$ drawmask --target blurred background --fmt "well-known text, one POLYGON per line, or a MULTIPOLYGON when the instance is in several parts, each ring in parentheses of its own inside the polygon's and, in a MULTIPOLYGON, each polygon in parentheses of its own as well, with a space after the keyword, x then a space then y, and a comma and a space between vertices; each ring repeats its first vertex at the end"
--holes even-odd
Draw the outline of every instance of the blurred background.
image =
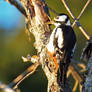
MULTIPOLYGON (((24 16, 13 6, 9 4, 3 0, 0 0, 0 81, 2 81, 4 83, 8 84, 21 73, 32 63, 26 63, 22 62, 21 56, 25 56, 28 54, 32 55, 36 54, 36 51, 34 47, 33 46, 34 39, 33 35, 31 35, 31 39, 29 42, 28 36, 25 32, 25 25, 24 16)), ((47 88, 47 80, 42 70, 41 71, 41 67, 39 67, 35 73, 29 77, 24 81, 20 84, 20 86, 21 92, 46 92, 47 88)), ((80 20, 79 20, 82 25, 87 31, 91 36, 92 34, 92 22, 91 24, 92 16, 92 2, 91 2, 84 13, 80 20)), ((79 61, 82 62, 84 62, 80 60, 81 51, 82 53, 82 48, 84 47, 86 40, 85 38, 77 27, 75 25, 74 29, 77 36, 77 47, 76 49, 74 58, 79 61)), ((87 0, 70 0, 68 1, 71 8, 76 17, 77 17, 81 10, 85 4, 87 0)), ((58 13, 62 13, 63 12, 68 14, 68 13, 63 5, 60 0, 53 0, 53 3, 52 0, 46 0, 47 4, 58 13)), ((55 15, 54 13, 50 12, 51 17, 53 18, 55 15)), ((71 21, 73 22, 72 18, 71 21)))

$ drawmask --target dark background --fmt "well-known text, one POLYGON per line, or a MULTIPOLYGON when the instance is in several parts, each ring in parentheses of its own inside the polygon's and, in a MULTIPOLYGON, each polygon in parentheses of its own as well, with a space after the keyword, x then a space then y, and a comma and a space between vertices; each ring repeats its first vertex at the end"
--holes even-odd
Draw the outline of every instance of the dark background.
MULTIPOLYGON (((34 38, 31 34, 31 38, 30 42, 27 35, 25 32, 25 25, 24 16, 20 14, 20 12, 13 6, 9 4, 3 0, 0 0, 0 81, 7 84, 9 83, 21 73, 30 65, 32 64, 30 63, 31 62, 27 63, 22 62, 21 56, 25 56, 28 54, 33 55, 37 52, 36 51, 33 46, 34 38)), ((22 92, 46 92, 47 86, 47 81, 45 76, 40 66, 35 73, 29 77, 24 81, 19 86, 22 92)), ((80 20, 79 20, 82 25, 91 36, 92 34, 92 30, 91 32, 92 26, 92 1, 89 6, 87 8, 80 20)), ((80 57, 81 53, 86 41, 86 39, 82 34, 79 29, 75 26, 74 29, 76 33, 77 37, 77 47, 76 49, 74 58, 79 61, 82 62, 84 61, 80 61, 80 57)), ((68 0, 69 4, 73 12, 76 16, 77 17, 87 0, 68 0)), ((47 4, 53 9, 59 13, 63 13, 62 12, 69 14, 68 13, 60 0, 46 0, 47 4)), ((51 12, 50 12, 52 19, 55 15, 55 14, 51 12)), ((71 21, 73 22, 72 18, 71 21)))

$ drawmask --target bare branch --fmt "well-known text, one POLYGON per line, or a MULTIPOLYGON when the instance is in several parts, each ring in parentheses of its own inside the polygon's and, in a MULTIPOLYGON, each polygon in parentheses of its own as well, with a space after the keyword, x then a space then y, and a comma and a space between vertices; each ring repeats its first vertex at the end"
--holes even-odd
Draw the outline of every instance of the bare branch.
POLYGON ((21 3, 20 3, 16 0, 4 0, 15 6, 26 18, 27 16, 26 11, 25 10, 21 3))
POLYGON ((77 67, 73 64, 72 63, 69 67, 70 72, 71 71, 73 78, 79 82, 80 83, 82 83, 84 80, 80 73, 79 72, 75 67, 77 67))
MULTIPOLYGON (((91 1, 92 0, 88 0, 81 11, 78 17, 77 18, 78 21, 82 15, 87 7, 91 1)), ((72 25, 72 27, 76 24, 76 20, 75 20, 72 25)))
POLYGON ((61 0, 63 3, 65 7, 71 16, 76 22, 77 25, 83 34, 87 39, 88 41, 90 38, 90 37, 86 31, 85 29, 84 31, 84 29, 76 18, 73 14, 68 5, 66 2, 66 0, 61 0))
POLYGON ((36 63, 28 67, 25 71, 12 81, 9 85, 11 87, 13 87, 13 89, 16 89, 20 83, 32 74, 33 74, 39 65, 39 63, 36 63))
MULTIPOLYGON (((73 87, 73 92, 77 92, 76 91, 79 85, 80 87, 81 90, 82 84, 80 84, 84 82, 84 76, 80 73, 82 72, 86 72, 84 71, 86 66, 82 63, 78 61, 75 61, 73 58, 72 61, 70 65, 67 73, 67 77, 70 77, 68 76, 72 75, 75 81, 75 83, 73 87), (79 71, 79 67, 83 68, 79 71)), ((80 90, 80 92, 81 92, 81 91, 80 90)))
POLYGON ((73 77, 75 81, 74 87, 73 88, 73 92, 75 92, 77 89, 79 84, 81 88, 81 83, 85 82, 84 81, 84 78, 82 76, 76 68, 77 67, 73 64, 72 63, 69 67, 69 69, 67 73, 67 77, 71 76, 70 75, 70 73, 73 77))
POLYGON ((55 14, 56 15, 58 15, 58 13, 53 9, 49 6, 48 5, 49 10, 55 14))
POLYGON ((0 92, 2 91, 3 92, 16 92, 8 86, 0 82, 0 87, 1 91, 0 92))
POLYGON ((73 19, 75 20, 75 17, 69 7, 68 3, 66 3, 66 0, 61 0, 63 3, 65 7, 73 19))

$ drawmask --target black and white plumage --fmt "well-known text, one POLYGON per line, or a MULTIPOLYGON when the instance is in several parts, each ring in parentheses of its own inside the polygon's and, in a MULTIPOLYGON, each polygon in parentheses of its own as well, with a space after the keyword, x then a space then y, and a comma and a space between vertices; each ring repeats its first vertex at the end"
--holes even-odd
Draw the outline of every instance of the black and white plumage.
POLYGON ((55 27, 50 36, 50 38, 49 42, 47 46, 48 52, 55 56, 56 56, 56 58, 58 65, 60 69, 60 77, 61 83, 65 84, 66 77, 66 73, 68 69, 68 67, 70 63, 71 60, 70 59, 72 58, 74 51, 76 43, 76 36, 71 26, 69 17, 67 17, 69 16, 65 14, 61 14, 57 16, 54 20, 55 21, 54 23, 55 27))

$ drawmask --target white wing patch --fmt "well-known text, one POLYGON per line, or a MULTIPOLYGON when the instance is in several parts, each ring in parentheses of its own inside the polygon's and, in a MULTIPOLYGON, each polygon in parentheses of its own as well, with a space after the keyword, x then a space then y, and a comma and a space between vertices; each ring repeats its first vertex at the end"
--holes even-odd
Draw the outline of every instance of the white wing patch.
POLYGON ((55 37, 55 35, 56 27, 51 34, 49 41, 49 43, 47 45, 48 51, 52 53, 54 53, 55 50, 54 43, 53 44, 55 37))
POLYGON ((47 45, 48 51, 52 53, 54 53, 55 49, 54 42, 55 38, 57 38, 57 43, 55 44, 58 44, 58 47, 61 48, 63 47, 63 41, 64 41, 63 37, 63 33, 61 28, 56 28, 58 29, 55 28, 51 34, 49 42, 47 45), (56 30, 56 34, 55 32, 56 30))
POLYGON ((64 47, 63 46, 63 41, 64 41, 63 37, 63 33, 61 28, 58 28, 55 36, 56 37, 58 41, 57 41, 59 49, 60 48, 64 47))

